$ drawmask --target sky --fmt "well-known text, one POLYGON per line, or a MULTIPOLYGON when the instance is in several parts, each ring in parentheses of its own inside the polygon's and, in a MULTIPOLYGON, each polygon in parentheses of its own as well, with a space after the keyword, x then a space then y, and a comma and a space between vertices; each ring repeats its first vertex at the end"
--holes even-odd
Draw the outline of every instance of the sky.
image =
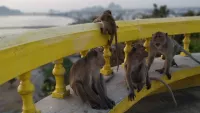
POLYGON ((159 5, 163 5, 166 4, 169 8, 176 7, 200 7, 200 0, 0 0, 0 6, 2 6, 3 5, 13 9, 18 9, 24 12, 46 12, 50 10, 48 9, 51 9, 63 11, 69 11, 75 9, 79 9, 84 8, 89 6, 100 5, 104 7, 107 7, 109 3, 113 2, 121 5, 123 9, 124 8, 129 8, 133 9, 138 8, 153 8, 153 5, 151 4, 155 3, 159 5))

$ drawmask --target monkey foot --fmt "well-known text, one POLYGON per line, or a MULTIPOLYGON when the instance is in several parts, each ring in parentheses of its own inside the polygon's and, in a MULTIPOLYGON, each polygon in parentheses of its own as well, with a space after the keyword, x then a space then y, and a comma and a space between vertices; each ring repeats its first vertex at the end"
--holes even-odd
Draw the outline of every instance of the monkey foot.
POLYGON ((109 108, 111 109, 115 106, 115 102, 112 100, 108 98, 108 103, 107 103, 109 108))
POLYGON ((92 104, 90 105, 92 109, 100 110, 102 108, 98 105, 96 104, 92 104))
POLYGON ((111 102, 109 103, 113 103, 111 104, 115 106, 115 102, 112 100, 108 98, 108 100, 111 102))
POLYGON ((140 92, 142 89, 142 85, 139 85, 137 88, 137 92, 140 92))
POLYGON ((171 79, 171 74, 170 73, 166 73, 167 76, 170 81, 171 79))
POLYGON ((173 59, 172 64, 172 66, 176 66, 178 68, 179 67, 175 61, 173 59))
POLYGON ((145 85, 147 86, 147 90, 149 90, 151 88, 151 84, 147 84, 149 85, 145 85))
POLYGON ((128 96, 128 100, 133 101, 136 96, 133 92, 130 92, 128 96))
POLYGON ((154 70, 160 73, 161 74, 165 73, 164 72, 164 68, 159 69, 156 70, 154 70))

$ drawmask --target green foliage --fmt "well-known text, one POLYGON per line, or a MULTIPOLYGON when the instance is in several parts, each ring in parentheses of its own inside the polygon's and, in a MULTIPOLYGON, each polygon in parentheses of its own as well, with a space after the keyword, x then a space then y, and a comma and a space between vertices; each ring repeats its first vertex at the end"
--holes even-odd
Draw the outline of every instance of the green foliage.
POLYGON ((69 73, 71 68, 73 64, 69 59, 65 57, 64 60, 63 65, 66 71, 64 78, 65 76, 65 84, 68 85, 69 83, 69 73))
POLYGON ((190 10, 187 10, 189 11, 181 15, 184 16, 200 16, 200 12, 196 13, 194 11, 190 10))
MULTIPOLYGON (((42 69, 44 73, 44 75, 43 75, 45 79, 44 78, 44 82, 42 86, 42 91, 46 94, 44 95, 48 95, 52 93, 53 90, 54 92, 55 86, 55 78, 53 74, 52 73, 52 69, 53 71, 54 64, 50 63, 52 64, 47 64, 45 68, 42 68, 42 69)), ((69 83, 69 78, 68 80, 69 76, 69 72, 73 64, 67 57, 65 57, 63 63, 64 69, 65 67, 66 73, 64 75, 64 80, 66 85, 70 84, 69 83)))
POLYGON ((200 37, 191 37, 190 47, 189 45, 190 52, 194 53, 192 52, 196 53, 194 52, 200 52, 200 37))
POLYGON ((200 16, 200 12, 199 12, 195 15, 200 16))
POLYGON ((169 12, 169 10, 166 5, 161 5, 159 9, 157 5, 158 4, 153 4, 154 8, 152 13, 152 17, 157 18, 161 18, 159 17, 163 18, 168 16, 169 12))
POLYGON ((189 11, 182 15, 185 16, 195 16, 196 14, 191 10, 187 10, 189 11))

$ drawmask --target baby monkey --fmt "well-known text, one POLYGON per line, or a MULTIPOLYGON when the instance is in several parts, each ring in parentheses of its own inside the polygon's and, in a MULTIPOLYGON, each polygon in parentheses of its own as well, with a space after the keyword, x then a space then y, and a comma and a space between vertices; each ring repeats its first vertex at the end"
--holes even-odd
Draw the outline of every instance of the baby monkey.
POLYGON ((189 52, 185 51, 183 47, 178 44, 174 39, 168 37, 168 34, 163 32, 158 31, 157 33, 156 31, 156 33, 152 35, 152 40, 150 42, 150 48, 148 60, 148 70, 150 69, 152 62, 153 64, 154 58, 157 52, 161 53, 165 58, 164 67, 160 69, 155 70, 161 74, 165 73, 167 75, 168 79, 171 79, 171 75, 169 71, 170 71, 170 66, 175 63, 172 62, 176 62, 174 60, 174 56, 175 56, 177 52, 183 52, 195 61, 200 64, 200 62, 192 56, 189 52))
POLYGON ((112 12, 109 10, 105 10, 102 15, 97 18, 93 21, 94 23, 99 22, 103 23, 102 24, 102 26, 100 28, 102 34, 107 34, 107 32, 110 36, 110 40, 108 40, 108 45, 111 46, 114 36, 115 38, 116 54, 117 66, 117 70, 118 72, 119 64, 119 54, 118 41, 117 30, 118 26, 117 26, 115 21, 112 15, 112 12))
POLYGON ((80 96, 81 100, 84 102, 88 102, 93 109, 112 109, 115 104, 115 103, 113 100, 109 99, 107 95, 106 90, 104 83, 103 77, 100 72, 100 70, 103 66, 105 62, 102 53, 97 49, 93 49, 89 51, 86 56, 80 59, 74 64, 70 70, 70 75, 69 77, 70 85, 76 95, 80 96))
POLYGON ((147 89, 150 89, 151 87, 151 81, 149 80, 154 80, 159 81, 165 85, 168 89, 172 97, 175 104, 175 106, 177 106, 177 102, 176 101, 173 93, 171 89, 162 79, 155 77, 150 77, 148 73, 148 69, 146 63, 145 57, 149 56, 148 55, 148 52, 145 51, 145 47, 139 44, 135 44, 132 48, 132 49, 129 53, 127 57, 127 59, 125 63, 125 67, 126 79, 128 87, 128 93, 129 91, 128 99, 132 101, 135 97, 136 96, 134 92, 134 91, 136 88, 139 93, 145 84, 146 84, 147 89))

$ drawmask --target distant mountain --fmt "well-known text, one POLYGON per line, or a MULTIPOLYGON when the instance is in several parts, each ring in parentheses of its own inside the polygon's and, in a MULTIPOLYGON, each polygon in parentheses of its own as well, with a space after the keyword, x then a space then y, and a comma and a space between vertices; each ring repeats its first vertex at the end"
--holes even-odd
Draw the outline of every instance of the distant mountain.
POLYGON ((11 9, 10 9, 4 6, 0 6, 0 15, 19 15, 23 13, 19 10, 11 9))

